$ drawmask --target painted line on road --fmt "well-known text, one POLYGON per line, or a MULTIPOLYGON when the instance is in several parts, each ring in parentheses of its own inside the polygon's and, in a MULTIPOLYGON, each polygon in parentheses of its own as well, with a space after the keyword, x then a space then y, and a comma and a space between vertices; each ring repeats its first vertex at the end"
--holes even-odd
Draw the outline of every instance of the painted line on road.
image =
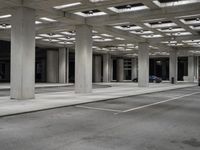
POLYGON ((118 114, 125 113, 137 110, 149 107, 164 103, 171 101, 177 100, 182 98, 194 95, 199 94, 200 94, 200 92, 193 92, 195 93, 188 94, 181 96, 169 99, 162 101, 157 102, 145 105, 133 108, 125 110, 121 112, 115 113, 117 115, 118 114))
POLYGON ((82 105, 83 106, 76 106, 74 107, 88 109, 97 110, 104 111, 113 112, 120 113, 124 111, 120 110, 110 109, 102 108, 94 107, 90 107, 82 105))

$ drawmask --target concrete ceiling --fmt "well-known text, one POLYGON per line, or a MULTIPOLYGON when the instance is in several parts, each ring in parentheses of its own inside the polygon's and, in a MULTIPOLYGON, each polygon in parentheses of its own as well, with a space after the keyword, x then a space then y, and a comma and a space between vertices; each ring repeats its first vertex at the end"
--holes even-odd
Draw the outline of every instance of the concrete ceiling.
POLYGON ((36 42, 38 46, 55 47, 74 47, 75 39, 75 26, 81 24, 87 24, 93 26, 94 51, 103 52, 123 53, 130 55, 137 55, 138 47, 138 42, 148 42, 150 45, 152 55, 156 52, 164 55, 168 55, 169 50, 176 49, 193 53, 199 54, 200 44, 200 0, 130 0, 5 0, 0 0, 0 39, 10 40, 10 17, 1 18, 1 16, 12 14, 14 11, 15 7, 23 6, 32 8, 36 10, 36 19, 37 23, 36 30, 36 42), (52 21, 42 20, 43 17, 53 19, 52 21))

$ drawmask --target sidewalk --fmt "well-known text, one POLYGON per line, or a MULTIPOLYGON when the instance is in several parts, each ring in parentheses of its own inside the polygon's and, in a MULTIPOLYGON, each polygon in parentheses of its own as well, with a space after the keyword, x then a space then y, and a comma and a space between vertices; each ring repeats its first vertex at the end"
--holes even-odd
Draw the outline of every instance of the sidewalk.
POLYGON ((93 88, 93 92, 90 94, 75 94, 74 91, 60 92, 44 93, 40 94, 36 94, 36 98, 32 100, 10 100, 10 97, 6 96, 4 97, 0 97, 0 117, 13 115, 25 113, 38 111, 50 109, 55 108, 70 106, 87 103, 112 99, 123 97, 131 96, 150 93, 163 91, 189 87, 197 86, 197 84, 183 83, 179 83, 181 84, 174 85, 167 83, 156 84, 152 84, 147 88, 142 88, 138 87, 136 83, 102 83, 99 85, 109 85, 113 87, 94 89, 93 88))

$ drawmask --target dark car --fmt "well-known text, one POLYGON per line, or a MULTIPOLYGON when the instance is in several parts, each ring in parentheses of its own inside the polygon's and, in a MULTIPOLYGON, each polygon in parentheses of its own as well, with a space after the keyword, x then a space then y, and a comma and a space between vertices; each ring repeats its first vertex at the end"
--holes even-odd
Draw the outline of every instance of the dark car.
MULTIPOLYGON (((162 81, 162 79, 154 75, 150 75, 152 76, 149 76, 149 82, 152 83, 161 83, 162 81)), ((138 78, 135 78, 131 81, 135 82, 138 82, 138 78)))

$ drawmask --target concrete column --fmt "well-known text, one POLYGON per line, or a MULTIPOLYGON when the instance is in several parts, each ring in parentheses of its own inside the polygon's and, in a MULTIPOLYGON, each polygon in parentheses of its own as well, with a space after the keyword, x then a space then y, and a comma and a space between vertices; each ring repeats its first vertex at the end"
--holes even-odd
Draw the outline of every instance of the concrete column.
POLYGON ((149 44, 147 43, 139 43, 138 59, 138 86, 141 87, 148 87, 149 85, 149 44))
POLYGON ((92 27, 87 25, 80 25, 76 27, 76 36, 75 55, 75 92, 78 93, 88 93, 92 92, 92 27))
POLYGON ((133 58, 132 61, 132 79, 137 78, 138 74, 138 63, 137 58, 133 58))
POLYGON ((117 59, 117 82, 122 82, 124 79, 124 59, 120 58, 121 59, 117 59))
POLYGON ((94 59, 94 82, 101 82, 101 78, 102 76, 101 77, 102 73, 102 61, 101 63, 102 59, 101 56, 95 56, 94 59))
POLYGON ((65 48, 60 48, 59 51, 59 83, 68 83, 69 69, 69 50, 65 48))
POLYGON ((195 74, 194 73, 195 68, 193 67, 195 67, 194 60, 194 56, 189 56, 188 59, 188 81, 190 82, 194 82, 194 78, 195 74))
POLYGON ((174 82, 176 85, 177 81, 177 72, 178 68, 177 55, 177 50, 174 50, 170 52, 170 62, 169 67, 170 65, 170 72, 169 70, 170 76, 170 80, 171 82, 172 78, 174 78, 174 82))
POLYGON ((69 83, 69 50, 71 49, 67 48, 66 51, 66 83, 69 83))
POLYGON ((199 61, 199 56, 197 56, 197 82, 199 79, 199 74, 200 76, 199 71, 199 66, 200 64, 199 63, 200 59, 199 61))
POLYGON ((110 61, 111 57, 110 59, 110 54, 104 54, 103 57, 103 82, 110 82, 110 61))
POLYGON ((58 51, 54 50, 48 50, 47 53, 47 82, 50 83, 58 83, 59 79, 59 55, 58 51))
POLYGON ((110 62, 110 81, 114 80, 113 79, 113 59, 111 57, 110 62))
POLYGON ((164 61, 162 61, 162 79, 166 79, 166 75, 167 77, 166 73, 167 71, 166 66, 166 62, 164 61))
POLYGON ((30 99, 34 98, 35 78, 35 10, 28 8, 21 7, 17 7, 12 15, 11 24, 12 24, 11 35, 11 99, 30 99))

